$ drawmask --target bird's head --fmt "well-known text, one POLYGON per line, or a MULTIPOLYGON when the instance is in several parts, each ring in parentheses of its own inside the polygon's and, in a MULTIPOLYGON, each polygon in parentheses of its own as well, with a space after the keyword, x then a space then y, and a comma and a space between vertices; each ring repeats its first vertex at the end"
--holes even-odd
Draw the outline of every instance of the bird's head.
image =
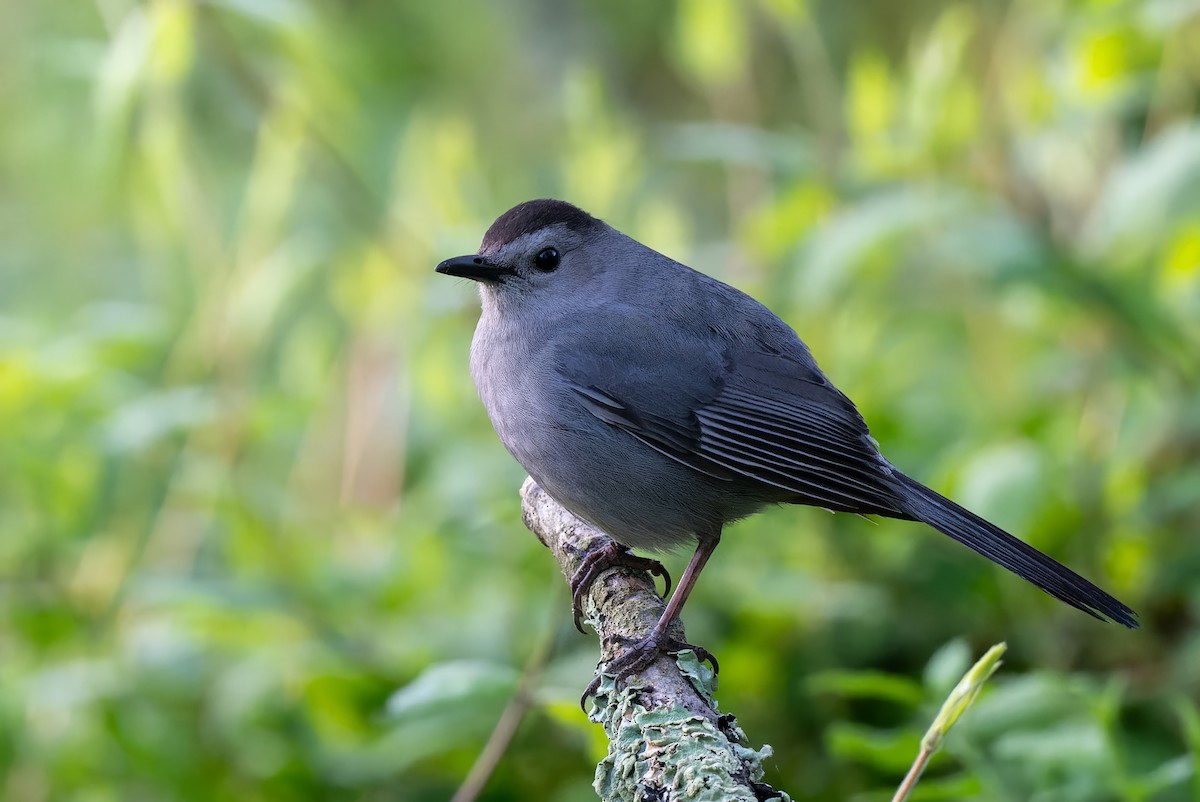
POLYGON ((554 303, 566 306, 595 297, 607 283, 604 278, 612 248, 621 246, 625 238, 600 220, 563 200, 539 199, 520 203, 500 216, 485 233, 478 253, 448 259, 437 266, 436 272, 478 281, 486 304, 491 301, 505 307, 531 303, 541 307, 554 303))

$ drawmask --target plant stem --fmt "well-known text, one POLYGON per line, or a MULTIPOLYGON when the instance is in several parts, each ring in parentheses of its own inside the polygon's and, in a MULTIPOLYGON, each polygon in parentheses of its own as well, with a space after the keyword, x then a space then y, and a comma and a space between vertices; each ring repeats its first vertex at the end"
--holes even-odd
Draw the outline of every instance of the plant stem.
POLYGON ((935 751, 923 745, 920 751, 893 798, 891 802, 905 802, 915 787, 929 760, 935 751))

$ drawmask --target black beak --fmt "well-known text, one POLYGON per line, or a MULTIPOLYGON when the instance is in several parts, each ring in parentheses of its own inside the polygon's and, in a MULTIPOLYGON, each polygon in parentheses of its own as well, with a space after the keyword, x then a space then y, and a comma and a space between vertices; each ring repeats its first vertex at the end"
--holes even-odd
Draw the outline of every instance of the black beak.
POLYGON ((447 275, 465 278, 478 281, 494 282, 499 281, 505 276, 514 274, 513 270, 507 267, 491 264, 481 257, 476 255, 466 255, 449 259, 442 262, 435 268, 436 272, 447 275))

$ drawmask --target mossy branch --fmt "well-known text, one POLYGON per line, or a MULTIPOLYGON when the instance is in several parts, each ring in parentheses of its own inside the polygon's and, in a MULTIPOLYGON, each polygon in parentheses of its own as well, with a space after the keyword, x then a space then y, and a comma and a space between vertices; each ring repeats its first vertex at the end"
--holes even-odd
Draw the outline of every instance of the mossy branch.
MULTIPOLYGON (((594 786, 604 802, 634 802, 657 799, 756 802, 763 800, 787 800, 788 796, 760 782, 763 775, 762 761, 772 753, 768 745, 754 751, 732 715, 719 713, 714 698, 716 676, 689 651, 676 656, 662 656, 617 689, 611 678, 604 677, 596 694, 590 719, 603 725, 609 740, 608 754, 597 767, 594 786)), ((621 642, 645 637, 665 607, 648 572, 618 566, 605 572, 594 582, 585 604, 585 618, 600 637, 602 662, 607 663, 618 654, 621 642)), ((528 478, 521 489, 524 522, 551 551, 568 581, 574 575, 585 555, 608 539, 607 535, 576 518, 528 478)), ((682 623, 672 635, 683 641, 682 623)))

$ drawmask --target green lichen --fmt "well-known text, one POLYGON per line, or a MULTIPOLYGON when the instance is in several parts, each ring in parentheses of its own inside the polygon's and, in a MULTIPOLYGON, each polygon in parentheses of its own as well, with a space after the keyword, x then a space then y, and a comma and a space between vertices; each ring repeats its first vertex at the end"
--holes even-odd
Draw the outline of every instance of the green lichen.
MULTIPOLYGON (((594 787, 605 802, 648 802, 652 800, 695 800, 699 802, 759 802, 747 782, 759 782, 763 775, 763 760, 773 753, 768 745, 757 751, 749 746, 745 734, 731 717, 722 718, 720 727, 711 719, 675 704, 650 710, 637 702, 642 686, 635 683, 617 689, 611 677, 604 677, 595 698, 604 705, 594 708, 591 719, 603 725, 609 738, 609 753, 597 766, 594 787)), ((680 657, 680 669, 710 704, 716 676, 689 652, 680 657)), ((779 794, 772 798, 788 802, 787 795, 779 794)))
POLYGON ((698 658, 693 650, 686 650, 676 654, 676 660, 681 674, 687 679, 709 706, 715 708, 715 693, 717 686, 717 674, 698 658))

